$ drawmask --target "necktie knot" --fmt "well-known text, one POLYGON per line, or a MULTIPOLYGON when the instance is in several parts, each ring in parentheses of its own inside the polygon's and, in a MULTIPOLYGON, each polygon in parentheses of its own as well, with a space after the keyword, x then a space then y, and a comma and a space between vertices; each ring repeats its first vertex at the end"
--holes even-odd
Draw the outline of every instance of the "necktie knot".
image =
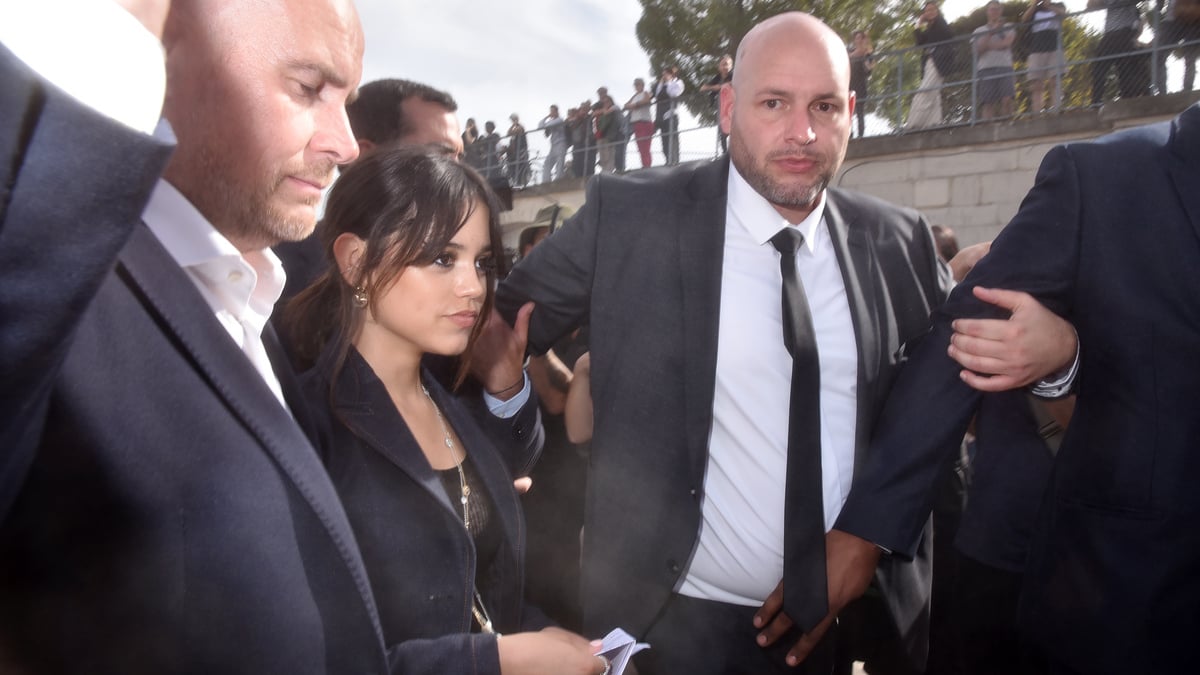
POLYGON ((804 240, 804 235, 796 228, 792 226, 787 226, 770 239, 771 243, 781 254, 794 256, 799 247, 801 246, 804 240))

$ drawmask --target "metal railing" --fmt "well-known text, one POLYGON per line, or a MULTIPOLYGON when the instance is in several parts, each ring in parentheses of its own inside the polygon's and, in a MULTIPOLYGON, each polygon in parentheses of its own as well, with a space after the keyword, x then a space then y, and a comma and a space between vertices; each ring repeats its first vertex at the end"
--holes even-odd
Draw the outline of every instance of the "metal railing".
MULTIPOLYGON (((1063 56, 1047 70, 1030 70, 1027 39, 1032 24, 1012 23, 1019 36, 1013 47, 1014 112, 985 119, 981 114, 981 81, 977 76, 977 57, 970 33, 943 43, 877 51, 868 95, 858 97, 866 137, 914 133, 918 129, 906 124, 915 95, 936 95, 942 107, 940 118, 920 130, 984 124, 1007 119, 1095 107, 1112 100, 1190 90, 1194 84, 1195 63, 1200 55, 1200 23, 1167 22, 1156 12, 1143 13, 1141 24, 1124 34, 1125 41, 1104 37, 1105 9, 1064 14, 1059 24, 1056 53, 1063 56), (927 50, 945 44, 959 59, 936 90, 921 90, 921 65, 927 50), (1051 104, 1044 109, 1031 101, 1035 80, 1040 80, 1051 104)), ((515 188, 541 184, 550 143, 541 129, 527 130, 528 159, 522 163, 501 158, 492 166, 476 166, 483 171, 505 175, 515 188)), ((715 157, 721 152, 715 126, 698 126, 678 130, 679 162, 715 157)), ((567 149, 567 177, 585 177, 601 171, 598 165, 600 141, 592 139, 584 147, 567 149)), ((633 138, 608 144, 625 162, 617 161, 618 170, 631 171, 643 168, 636 142, 633 138)), ((652 167, 668 164, 658 130, 651 139, 652 167)), ((852 120, 852 136, 860 137, 858 119, 852 120)), ((512 139, 504 138, 500 146, 510 145, 512 139)))

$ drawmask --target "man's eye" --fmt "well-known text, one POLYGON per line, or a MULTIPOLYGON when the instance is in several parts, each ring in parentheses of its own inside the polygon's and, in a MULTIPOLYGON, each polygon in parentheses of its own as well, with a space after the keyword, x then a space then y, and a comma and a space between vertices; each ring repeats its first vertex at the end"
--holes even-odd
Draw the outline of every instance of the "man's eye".
POLYGON ((774 110, 779 108, 782 106, 782 102, 777 99, 771 99, 763 102, 763 106, 770 110, 774 110))
POLYGON ((296 81, 295 84, 297 91, 303 98, 314 98, 318 97, 321 91, 321 85, 317 84, 315 85, 300 81, 296 81))

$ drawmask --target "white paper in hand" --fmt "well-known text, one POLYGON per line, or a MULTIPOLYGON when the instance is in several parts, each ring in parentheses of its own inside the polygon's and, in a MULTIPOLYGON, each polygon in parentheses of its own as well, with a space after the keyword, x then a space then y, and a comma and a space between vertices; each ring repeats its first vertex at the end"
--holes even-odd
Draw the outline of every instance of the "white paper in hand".
POLYGON ((609 675, 621 675, 634 654, 651 646, 646 643, 637 643, 633 637, 620 628, 616 628, 603 638, 600 654, 607 658, 611 666, 609 675))

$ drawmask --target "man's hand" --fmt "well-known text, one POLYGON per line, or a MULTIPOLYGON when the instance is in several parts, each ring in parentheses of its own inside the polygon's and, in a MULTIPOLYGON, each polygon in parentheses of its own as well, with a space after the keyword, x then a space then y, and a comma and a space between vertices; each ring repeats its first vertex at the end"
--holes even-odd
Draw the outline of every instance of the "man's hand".
POLYGON ((524 362, 529 322, 534 305, 531 301, 520 308, 513 326, 509 326, 494 308, 482 332, 474 345, 470 365, 471 372, 482 384, 486 392, 501 400, 508 400, 520 392, 524 379, 524 362))
MULTIPOLYGON (((786 656, 788 666, 795 666, 804 661, 821 639, 840 611, 850 602, 864 593, 873 577, 880 554, 880 549, 871 542, 838 530, 830 530, 826 535, 827 585, 830 608, 829 614, 811 631, 802 635, 786 656)), ((782 580, 754 616, 754 627, 763 629, 757 637, 758 644, 763 647, 771 645, 793 626, 791 619, 782 611, 783 595, 783 585, 782 580)))
POLYGON ((988 392, 1002 391, 1025 386, 1069 366, 1075 357, 1079 341, 1071 324, 1047 309, 1027 293, 975 287, 972 292, 982 301, 1010 310, 1012 316, 1007 320, 983 319, 960 319, 953 322, 954 333, 947 353, 965 369, 959 374, 965 383, 978 390, 988 392))

